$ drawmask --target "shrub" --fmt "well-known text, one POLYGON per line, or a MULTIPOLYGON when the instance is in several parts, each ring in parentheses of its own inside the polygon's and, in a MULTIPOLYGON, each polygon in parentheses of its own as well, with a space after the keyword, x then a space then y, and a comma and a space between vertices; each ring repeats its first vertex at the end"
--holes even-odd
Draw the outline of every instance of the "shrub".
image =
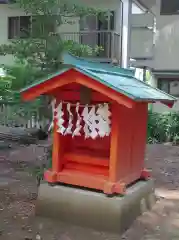
POLYGON ((148 126, 147 137, 148 143, 155 143, 170 142, 174 142, 176 143, 179 139, 179 112, 167 113, 159 114, 161 113, 154 113, 150 111, 149 110, 148 119, 148 126))

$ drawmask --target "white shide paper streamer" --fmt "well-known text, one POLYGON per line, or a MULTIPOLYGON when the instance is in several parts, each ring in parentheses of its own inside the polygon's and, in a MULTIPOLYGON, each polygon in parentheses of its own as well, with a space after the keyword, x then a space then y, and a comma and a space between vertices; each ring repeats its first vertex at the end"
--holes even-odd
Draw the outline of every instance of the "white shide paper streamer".
POLYGON ((58 128, 58 132, 63 135, 71 134, 73 138, 74 137, 77 136, 81 136, 81 132, 83 129, 85 139, 89 138, 96 139, 97 137, 101 137, 102 138, 106 136, 109 136, 111 131, 111 119, 110 121, 111 114, 108 103, 89 106, 87 105, 83 106, 79 104, 81 103, 76 103, 76 107, 75 109, 77 117, 77 121, 76 122, 74 131, 72 130, 73 128, 73 123, 74 117, 71 111, 71 106, 73 105, 69 103, 65 103, 61 102, 55 109, 54 111, 56 111, 56 116, 58 128), (65 129, 64 125, 64 115, 63 104, 67 104, 67 108, 66 106, 68 117, 68 125, 65 129), (80 116, 79 110, 80 106, 84 108, 80 116), (84 122, 84 126, 82 129, 82 120, 84 122))

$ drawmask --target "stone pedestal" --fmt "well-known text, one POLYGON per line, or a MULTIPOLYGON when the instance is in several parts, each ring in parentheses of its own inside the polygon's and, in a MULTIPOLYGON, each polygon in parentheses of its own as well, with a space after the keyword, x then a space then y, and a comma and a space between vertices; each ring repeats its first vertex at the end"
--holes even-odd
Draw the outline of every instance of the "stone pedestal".
POLYGON ((97 193, 92 191, 75 188, 64 186, 50 186, 46 183, 42 183, 39 188, 39 193, 36 208, 36 215, 46 217, 55 218, 61 221, 67 222, 71 224, 78 225, 84 227, 92 228, 99 231, 110 232, 121 234, 130 227, 134 220, 145 211, 150 210, 155 203, 154 189, 154 185, 152 180, 147 181, 141 181, 136 183, 132 186, 128 188, 126 196, 122 196, 108 197, 103 194, 105 193, 97 193))

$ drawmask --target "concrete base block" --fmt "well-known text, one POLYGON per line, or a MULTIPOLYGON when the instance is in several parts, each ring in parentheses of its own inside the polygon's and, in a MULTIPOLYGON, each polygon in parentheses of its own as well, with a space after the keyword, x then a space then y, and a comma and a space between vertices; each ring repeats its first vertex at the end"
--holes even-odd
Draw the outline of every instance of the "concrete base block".
POLYGON ((141 181, 136 183, 132 186, 128 188, 126 196, 120 196, 108 197, 101 193, 64 186, 50 186, 46 183, 42 183, 39 188, 39 193, 37 202, 36 207, 36 215, 46 217, 55 218, 61 221, 66 222, 84 227, 92 228, 99 231, 110 232, 121 234, 130 227, 134 220, 140 215, 144 212, 150 210, 155 203, 154 184, 152 180, 147 181, 141 181))

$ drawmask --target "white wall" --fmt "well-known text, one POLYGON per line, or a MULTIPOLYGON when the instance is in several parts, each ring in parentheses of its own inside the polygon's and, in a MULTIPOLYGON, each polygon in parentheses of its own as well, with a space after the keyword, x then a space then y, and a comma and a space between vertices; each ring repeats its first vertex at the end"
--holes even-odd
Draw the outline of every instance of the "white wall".
MULTIPOLYGON (((1 4, 0 7, 0 31, 1 29, 0 38, 0 45, 3 44, 7 44, 8 42, 8 17, 13 16, 21 16, 25 15, 24 11, 16 7, 16 5, 1 4)), ((91 1, 81 0, 77 2, 79 5, 80 1, 86 6, 89 7, 94 7, 94 5, 96 9, 99 9, 105 11, 110 10, 114 10, 118 9, 117 14, 120 15, 121 14, 120 9, 120 1, 118 0, 113 0, 109 1, 107 0, 99 1, 93 0, 91 1)), ((62 25, 58 28, 58 32, 63 32, 68 33, 79 32, 80 28, 79 19, 80 21, 79 17, 75 17, 71 18, 71 23, 66 23, 62 25)), ((0 56, 0 64, 9 64, 13 63, 14 60, 12 56, 0 56)), ((79 37, 78 33, 72 39, 78 41, 79 37)), ((66 35, 65 39, 70 39, 70 35, 66 35)), ((116 26, 120 26, 120 25, 119 21, 118 23, 117 21, 116 26)), ((118 19, 120 19, 118 15, 118 19)), ((136 11, 138 10, 133 9, 136 11)))
POLYGON ((142 14, 145 12, 134 3, 132 5, 132 13, 135 14, 142 14))
POLYGON ((147 14, 132 14, 131 23, 132 27, 131 32, 131 50, 130 57, 135 59, 136 58, 149 58, 153 57, 153 42, 154 32, 153 34, 154 19, 153 15, 149 13, 145 13, 147 14))
MULTIPOLYGON (((13 16, 23 16, 24 14, 24 12, 19 9, 14 8, 11 4, 11 6, 6 4, 1 4, 0 7, 0 44, 4 44, 8 43, 8 17, 13 16)), ((14 62, 13 61, 13 57, 11 56, 0 56, 0 64, 5 64, 14 62)))
MULTIPOLYGON (((166 16, 162 15, 160 15, 160 0, 156 0, 156 4, 152 8, 152 12, 155 14, 156 18, 156 25, 155 44, 153 54, 153 59, 151 63, 150 61, 150 66, 156 70, 179 70, 179 15, 175 15, 171 16, 167 15, 166 16)), ((150 0, 147 1, 150 2, 150 0)))
MULTIPOLYGON (((1 4, 0 7, 0 45, 3 44, 7 44, 8 42, 8 17, 17 16, 22 16, 26 15, 23 11, 15 6, 16 5, 1 4)), ((74 17, 71 22, 72 23, 66 23, 61 25, 58 29, 59 33, 60 31, 63 32, 68 33, 77 31, 78 33, 79 29, 79 17, 74 17)), ((12 56, 10 55, 6 56, 0 56, 0 64, 12 64, 14 60, 12 56)))
POLYGON ((3 4, 1 4, 0 7, 0 32, 1 30, 0 35, 0 42, 1 44, 6 43, 7 43, 8 37, 8 17, 17 16, 22 16, 26 14, 20 9, 15 8, 13 5, 3 4))
POLYGON ((173 112, 178 111, 179 113, 179 100, 177 100, 177 101, 172 108, 170 108, 167 106, 163 104, 159 103, 157 103, 153 104, 153 107, 152 108, 154 112, 162 113, 173 112))
MULTIPOLYGON (((0 24, 0 28, 1 32, 0 37, 0 44, 7 43, 8 43, 8 17, 13 16, 22 16, 26 14, 20 9, 16 8, 16 6, 14 5, 2 4, 0 6, 0 18, 1 16, 0 24)), ((121 13, 120 4, 120 0, 97 0, 99 1, 93 0, 89 1, 85 0, 78 0, 78 4, 80 3, 79 1, 81 1, 85 6, 90 7, 94 7, 94 5, 96 9, 104 10, 115 10, 117 15, 116 18, 115 26, 115 30, 120 33, 121 27, 120 17, 121 13)), ((147 32, 141 35, 139 34, 137 29, 135 29, 132 33, 132 56, 139 57, 147 56, 151 54, 152 50, 151 48, 152 46, 148 36, 147 36, 147 32)), ((64 24, 59 27, 58 31, 61 32, 69 33, 74 32, 79 32, 80 28, 79 22, 79 18, 73 18, 72 24, 64 24)), ((133 3, 132 10, 133 16, 135 16, 136 22, 139 14, 142 18, 142 14, 144 12, 140 9, 134 4, 133 3)), ((0 56, 0 64, 7 64, 13 63, 13 57, 11 56, 0 56)), ((75 38, 76 42, 77 41, 79 37, 78 33, 75 38)), ((133 18, 132 22, 135 22, 133 18)), ((68 39, 68 37, 65 38, 68 39)))
POLYGON ((179 68, 179 15, 171 16, 164 16, 160 15, 160 0, 157 0, 156 11, 155 10, 156 16, 156 29, 155 46, 154 63, 153 65, 156 70, 178 70, 179 68))
MULTIPOLYGON (((152 108, 154 112, 162 113, 167 112, 172 112, 179 111, 179 100, 177 100, 172 108, 170 108, 167 106, 161 103, 156 103, 152 104, 153 106, 152 108)), ((171 93, 175 95, 179 93, 179 86, 178 81, 176 81, 176 85, 175 86, 175 82, 171 82, 170 85, 170 89, 171 93)), ((157 84, 158 80, 153 76, 152 77, 150 83, 153 87, 157 88, 157 84)))

